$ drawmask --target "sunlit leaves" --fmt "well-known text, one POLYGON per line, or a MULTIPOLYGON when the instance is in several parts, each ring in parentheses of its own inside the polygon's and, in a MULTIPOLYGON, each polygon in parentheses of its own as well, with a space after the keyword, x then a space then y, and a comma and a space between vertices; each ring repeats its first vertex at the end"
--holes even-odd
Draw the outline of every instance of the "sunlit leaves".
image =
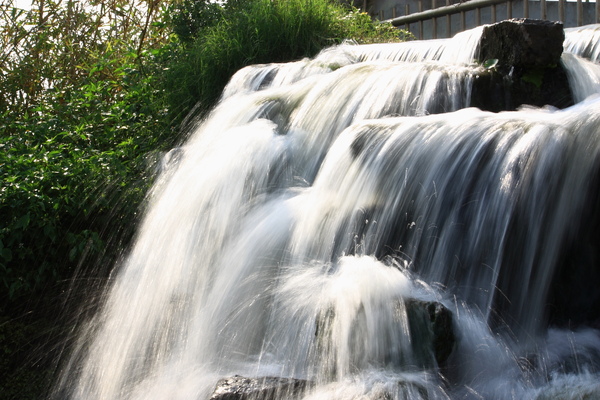
POLYGON ((95 257, 108 251, 102 247, 109 238, 110 226, 122 223, 122 219, 135 214, 145 192, 138 187, 146 173, 144 161, 146 154, 160 147, 169 131, 155 73, 162 70, 156 59, 162 46, 171 39, 162 24, 153 24, 165 2, 129 0, 110 1, 34 0, 31 10, 20 10, 8 5, 0 6, 0 122, 0 299, 17 299, 60 277, 67 278, 82 256, 95 257))

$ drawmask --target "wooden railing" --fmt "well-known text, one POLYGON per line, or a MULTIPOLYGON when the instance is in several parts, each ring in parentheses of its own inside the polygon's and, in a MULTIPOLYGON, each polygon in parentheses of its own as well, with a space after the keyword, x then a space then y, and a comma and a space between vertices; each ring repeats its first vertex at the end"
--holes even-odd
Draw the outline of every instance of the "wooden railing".
POLYGON ((573 1, 559 0, 555 1, 543 0, 474 0, 462 1, 456 4, 450 4, 450 0, 445 0, 447 5, 438 6, 440 0, 416 0, 412 5, 418 10, 411 10, 408 2, 401 6, 405 10, 399 10, 399 6, 392 8, 390 14, 391 18, 386 18, 386 10, 379 10, 377 14, 381 19, 389 21, 395 26, 401 27, 413 33, 418 39, 428 39, 442 37, 451 37, 456 33, 479 25, 497 22, 501 20, 513 18, 529 18, 558 21, 562 21, 565 27, 579 26, 596 23, 600 23, 600 0, 593 3, 581 0, 573 1), (430 9, 422 10, 428 5, 430 9), (404 15, 397 16, 402 11, 404 15))

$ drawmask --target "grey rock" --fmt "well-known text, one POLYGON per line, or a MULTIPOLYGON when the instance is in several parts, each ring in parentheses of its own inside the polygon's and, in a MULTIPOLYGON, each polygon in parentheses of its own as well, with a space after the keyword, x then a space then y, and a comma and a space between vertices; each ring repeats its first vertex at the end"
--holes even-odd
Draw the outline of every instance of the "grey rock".
POLYGON ((479 50, 479 58, 482 63, 486 60, 497 59, 499 66, 504 68, 517 67, 521 68, 542 67, 559 64, 563 48, 563 42, 565 37, 562 23, 541 20, 525 19, 511 19, 485 26, 482 33, 479 50))
POLYGON ((561 63, 561 56, 563 49, 564 31, 561 23, 548 21, 525 19, 511 19, 484 27, 479 44, 479 61, 483 67, 474 74, 470 106, 493 112, 517 110, 521 105, 542 106, 548 105, 558 108, 565 108, 574 104, 566 73, 561 63))
POLYGON ((307 386, 308 382, 300 379, 275 377, 266 377, 252 378, 236 375, 232 377, 222 379, 218 381, 210 398, 212 400, 271 400, 283 398, 293 398, 303 393, 307 386))

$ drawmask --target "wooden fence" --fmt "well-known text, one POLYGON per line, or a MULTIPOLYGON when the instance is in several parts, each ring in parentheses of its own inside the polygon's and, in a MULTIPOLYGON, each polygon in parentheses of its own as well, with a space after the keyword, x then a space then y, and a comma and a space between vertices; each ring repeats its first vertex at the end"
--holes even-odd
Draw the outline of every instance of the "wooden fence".
MULTIPOLYGON (((560 21, 567 27, 581 26, 589 24, 600 23, 600 0, 593 2, 579 0, 575 1, 557 0, 473 0, 461 1, 455 4, 450 4, 451 0, 411 0, 385 8, 381 6, 378 10, 376 1, 371 7, 371 12, 380 19, 389 21, 395 26, 401 27, 410 31, 419 39, 429 39, 443 37, 450 37, 461 31, 485 24, 492 23, 511 18, 527 18, 560 21), (440 5, 440 1, 446 2, 440 5)), ((389 1, 383 5, 389 5, 389 1)))

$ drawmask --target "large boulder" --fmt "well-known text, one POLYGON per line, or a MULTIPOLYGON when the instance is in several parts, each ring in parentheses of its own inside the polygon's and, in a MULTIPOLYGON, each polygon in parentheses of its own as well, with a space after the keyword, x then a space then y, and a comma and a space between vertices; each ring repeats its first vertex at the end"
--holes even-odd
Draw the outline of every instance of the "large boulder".
POLYGON ((520 68, 540 67, 556 65, 560 62, 565 37, 562 23, 541 20, 523 19, 510 19, 497 23, 484 26, 479 45, 479 57, 480 61, 492 59, 498 60, 498 67, 508 71, 511 67, 520 68))
POLYGON ((495 112, 515 110, 523 105, 542 106, 548 105, 559 108, 564 108, 574 104, 566 73, 561 63, 564 37, 563 25, 559 22, 525 19, 511 19, 484 27, 479 44, 478 59, 482 67, 474 76, 471 101, 471 105, 486 110, 495 112))

